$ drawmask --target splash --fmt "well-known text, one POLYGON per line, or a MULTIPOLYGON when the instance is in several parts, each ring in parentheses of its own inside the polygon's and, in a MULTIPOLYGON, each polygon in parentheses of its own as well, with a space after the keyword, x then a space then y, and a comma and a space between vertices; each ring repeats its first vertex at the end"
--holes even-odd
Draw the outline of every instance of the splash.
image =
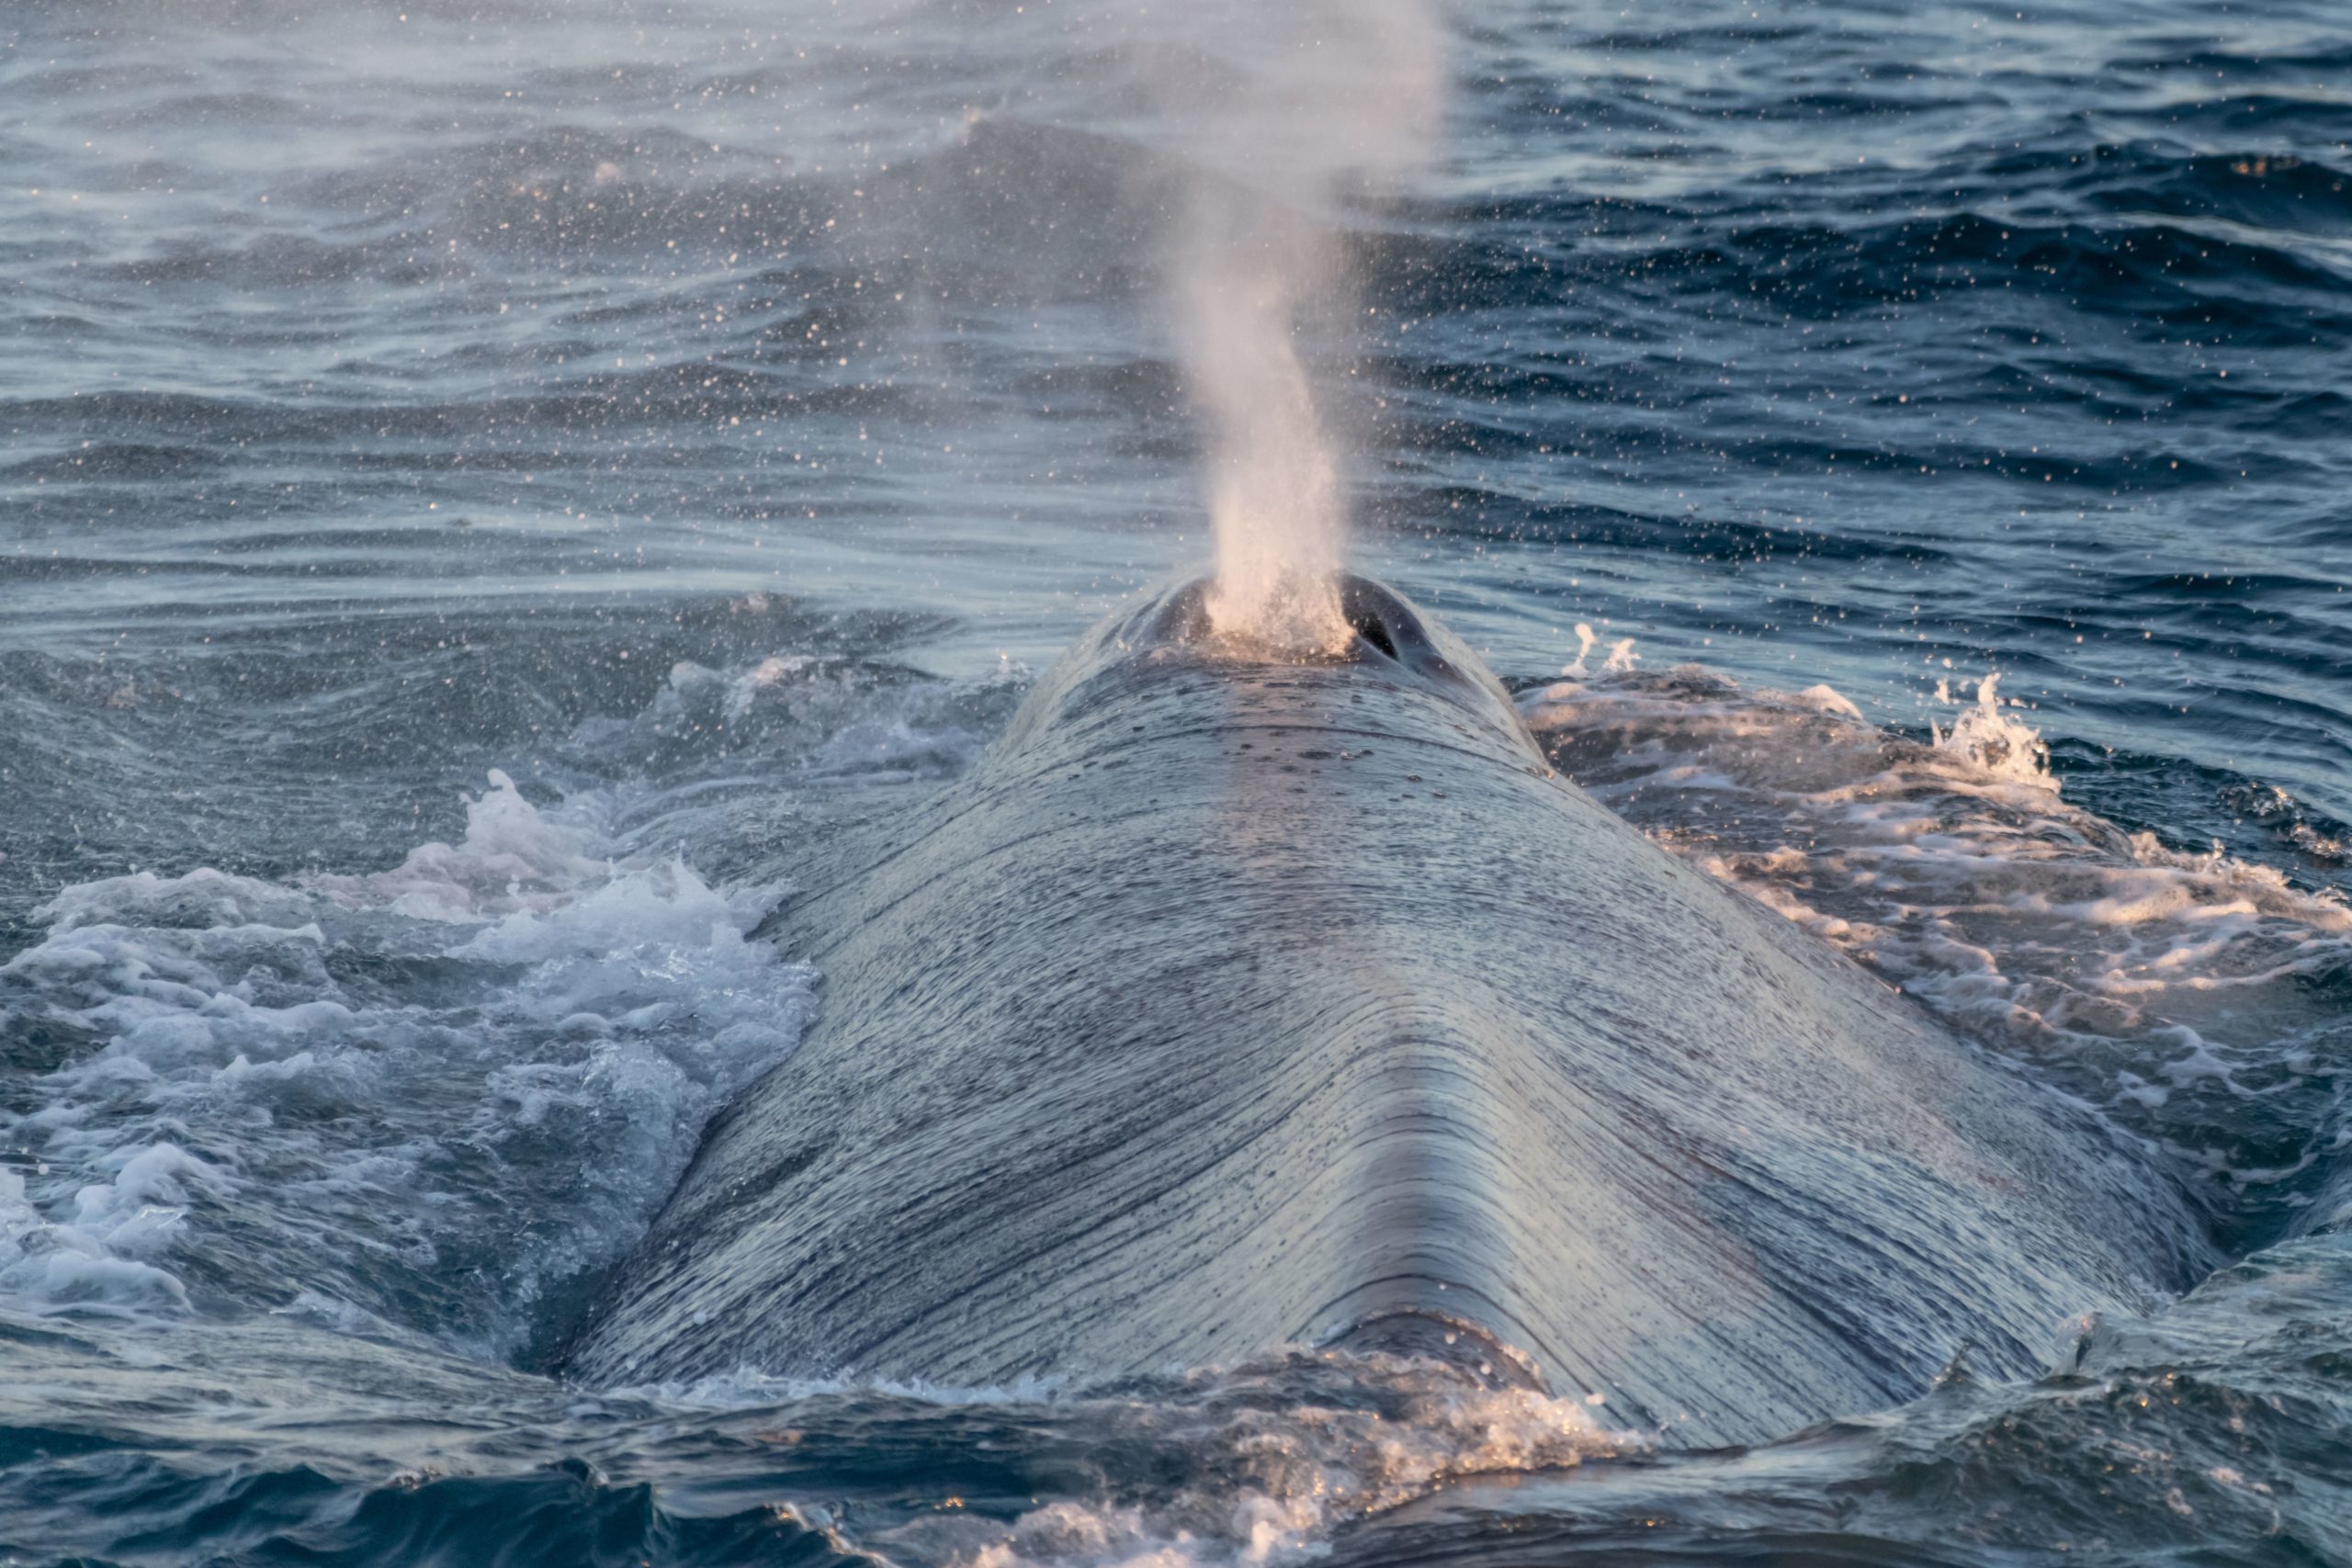
POLYGON ((1273 8, 1225 0, 1186 9, 1180 37, 1159 36, 1160 130, 1186 153, 1196 171, 1171 254, 1171 325, 1207 438, 1207 488, 1216 555, 1208 614, 1222 635, 1297 651, 1338 649, 1350 640, 1336 582, 1345 554, 1346 508, 1340 451, 1300 348, 1312 321, 1352 320, 1343 259, 1330 231, 1329 210, 1345 197, 1376 196, 1421 164, 1435 138, 1443 96, 1443 36, 1424 0, 1312 0, 1273 8))
MULTIPOLYGON (((2048 768, 2049 751, 2037 730, 2003 712, 1998 692, 1999 671, 1986 673, 1978 682, 1976 703, 1958 715, 1948 732, 1931 721, 1931 736, 1936 748, 1968 761, 1993 779, 2006 783, 2057 789, 2057 784, 2048 768)), ((1938 691, 1939 701, 1951 702, 1948 688, 1939 682, 1938 691)))
POLYGON ((1580 681, 1589 678, 1590 673, 1587 660, 1597 641, 1597 636, 1589 624, 1577 623, 1574 629, 1578 641, 1578 650, 1575 659, 1562 669, 1561 674, 1567 679, 1580 681))
MULTIPOLYGON (((1571 682, 1587 681, 1594 678, 1587 660, 1600 639, 1589 625, 1578 622, 1574 628, 1579 645, 1576 659, 1565 666, 1560 672, 1563 680, 1571 682)), ((1624 675, 1632 672, 1639 661, 1634 637, 1623 637, 1611 642, 1600 672, 1604 676, 1624 675)))

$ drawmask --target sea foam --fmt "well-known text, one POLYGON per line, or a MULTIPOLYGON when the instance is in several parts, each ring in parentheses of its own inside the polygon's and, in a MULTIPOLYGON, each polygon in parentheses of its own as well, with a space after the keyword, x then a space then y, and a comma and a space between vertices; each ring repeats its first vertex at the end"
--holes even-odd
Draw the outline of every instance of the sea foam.
POLYGON ((624 1248, 684 1165, 706 1118, 729 1094, 790 1051, 808 1015, 815 976, 745 938, 783 889, 714 887, 677 857, 634 852, 600 823, 597 797, 543 810, 498 773, 469 805, 462 839, 420 845, 390 870, 278 883, 205 868, 172 877, 144 872, 68 887, 40 911, 49 934, 0 967, 0 1029, 86 1043, 32 1082, 31 1102, 0 1114, 0 1136, 28 1155, 28 1168, 0 1171, 0 1290, 19 1311, 175 1314, 209 1289, 247 1305, 275 1302, 383 1315, 495 1354, 528 1337, 547 1292, 624 1248))
POLYGON ((2185 851, 2121 827, 2065 798, 2042 739, 1985 678, 1954 716, 1932 723, 1926 743, 1879 728, 1826 686, 1791 695, 1688 665, 1665 671, 1560 680, 1524 697, 1523 711, 1560 768, 1678 854, 1843 950, 1961 1030, 2107 1112, 2128 1133, 2165 1146, 2212 1183, 2210 1199, 2248 1242, 2321 1220, 2301 1179, 2352 1135, 2329 1063, 2346 1042, 2340 998, 2352 980, 2352 910, 2339 895, 2212 849, 2185 851))

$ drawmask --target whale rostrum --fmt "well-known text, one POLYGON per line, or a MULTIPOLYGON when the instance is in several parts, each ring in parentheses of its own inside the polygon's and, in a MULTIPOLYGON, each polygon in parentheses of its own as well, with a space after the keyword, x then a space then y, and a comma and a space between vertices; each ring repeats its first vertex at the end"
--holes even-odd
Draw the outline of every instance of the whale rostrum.
POLYGON ((582 1322, 561 1359, 574 1378, 634 1382, 760 1370, 989 1386, 1032 1373, 1081 1381, 1232 1362, 1288 1344, 1443 1355, 1600 1405, 1611 1424, 1655 1429, 1668 1447, 1753 1442, 1917 1394, 1960 1352, 1980 1374, 2026 1376, 2043 1367, 2067 1320, 2183 1286, 2211 1263, 2183 1195, 2088 1112, 2017 1077, 1817 939, 1674 858, 1550 769, 1499 685, 1455 637, 1376 582, 1349 577, 1342 595, 1356 643, 1330 659, 1265 658, 1217 641, 1193 582, 1109 619, 1057 664, 972 770, 899 820, 845 835, 820 856, 773 934, 825 974, 822 1016, 797 1050, 723 1112, 651 1231, 582 1322))

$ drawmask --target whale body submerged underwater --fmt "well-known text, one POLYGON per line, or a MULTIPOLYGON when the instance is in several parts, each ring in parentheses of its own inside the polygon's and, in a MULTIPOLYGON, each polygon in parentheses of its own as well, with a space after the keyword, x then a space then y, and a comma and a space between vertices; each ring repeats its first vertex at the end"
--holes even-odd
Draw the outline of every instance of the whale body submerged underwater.
POLYGON ((1043 681, 986 757, 919 810, 829 845, 773 933, 826 973, 824 1015, 797 1051, 725 1111, 651 1230, 576 1329, 560 1365, 579 1380, 647 1382, 760 1369, 983 1385, 1038 1373, 1084 1381, 1223 1363, 1298 1343, 1443 1356, 1560 1394, 1597 1395, 1611 1426, 1655 1428, 1670 1448, 1749 1443, 1918 1394, 1958 1353, 1978 1372, 2021 1377, 2044 1369, 2067 1319, 2186 1286, 2211 1263, 2177 1186, 2090 1115, 1939 1031, 1902 996, 1792 924, 1680 863, 1550 769, 1499 685, 1460 642, 1380 585, 1349 577, 1342 598, 1356 640, 1343 655, 1300 660, 1238 658, 1215 642, 1196 582, 1098 626, 1043 681))

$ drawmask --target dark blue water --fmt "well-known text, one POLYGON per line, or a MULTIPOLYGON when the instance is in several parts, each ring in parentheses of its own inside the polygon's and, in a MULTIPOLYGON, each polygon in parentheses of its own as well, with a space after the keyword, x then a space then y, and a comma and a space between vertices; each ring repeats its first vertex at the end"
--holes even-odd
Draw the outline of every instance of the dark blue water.
POLYGON ((1161 310, 1186 189, 1209 177, 1261 202, 1290 187, 1207 155, 1140 106, 1166 50, 1280 83, 1249 28, 1031 0, 695 0, 545 6, 125 0, 0 12, 0 1552, 28 1562, 2352 1562, 2352 19, 2335 4, 1614 9, 1495 2, 1448 10, 1445 132, 1400 189, 1311 203, 1353 271, 1304 340, 1348 459, 1360 558, 1479 643, 1566 770, 1665 844, 1871 964, 1964 1034, 2163 1150, 2233 1269, 2137 1318, 2053 1325, 2050 1376, 2020 1386, 1970 1376, 1750 1453, 1667 1459, 1575 1406, 1463 1387, 1431 1368, 1296 1357, 1112 1388, 891 1389, 841 1369, 758 1368, 700 1388, 566 1389, 532 1370, 676 1178, 711 1111, 796 1043, 822 983, 745 937, 781 897, 780 852, 957 773, 1061 647, 1126 592, 1207 558, 1198 423, 1161 310))

